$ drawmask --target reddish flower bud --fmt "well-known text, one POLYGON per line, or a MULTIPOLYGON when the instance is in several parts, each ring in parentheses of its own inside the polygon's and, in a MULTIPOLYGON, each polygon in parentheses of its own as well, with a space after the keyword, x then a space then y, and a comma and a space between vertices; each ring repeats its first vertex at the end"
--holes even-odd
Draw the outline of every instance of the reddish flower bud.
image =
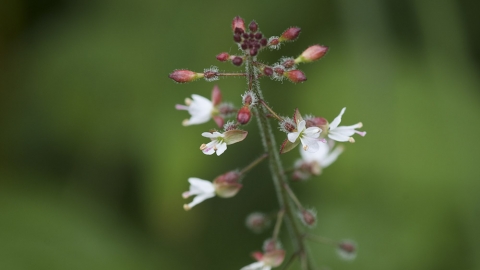
POLYGON ((283 66, 287 69, 291 68, 295 66, 295 62, 293 58, 285 58, 284 60, 283 58, 282 66, 283 66))
POLYGON ((236 33, 233 37, 234 41, 238 43, 239 42, 241 41, 241 37, 240 34, 236 33))
MULTIPOLYGON (((263 213, 257 212, 255 212, 248 215, 245 223, 248 229, 252 230, 255 233, 260 233, 266 229, 270 226, 271 221, 268 217, 268 216, 263 213)), ((260 261, 262 256, 260 256, 260 259, 254 256, 258 261, 259 259, 260 261)), ((262 255, 260 252, 257 252, 261 255, 262 255)))
POLYGON ((241 66, 243 62, 243 59, 240 57, 237 56, 232 59, 232 64, 237 66, 241 66))
POLYGON ((282 75, 284 74, 284 69, 280 67, 276 66, 278 67, 274 67, 273 70, 276 74, 281 76, 282 75))
POLYGON ((229 54, 225 52, 223 52, 221 53, 216 56, 217 60, 222 61, 220 62, 224 62, 228 60, 229 58, 229 54))
POLYGON ((216 106, 221 103, 222 97, 221 91, 217 85, 214 85, 214 86, 212 90, 211 99, 213 106, 216 106))
POLYGON ((305 75, 302 71, 298 70, 293 70, 289 71, 285 71, 284 73, 285 78, 286 77, 292 82, 296 83, 306 81, 307 79, 305 75))
POLYGON ((319 45, 313 45, 306 49, 300 56, 295 59, 295 63, 306 63, 311 62, 317 60, 321 58, 327 53, 328 49, 328 47, 319 45))
POLYGON ((238 193, 242 186, 239 182, 241 174, 237 171, 231 171, 221 175, 214 179, 213 184, 214 185, 216 194, 220 197, 224 198, 228 198, 232 197, 238 193))
POLYGON ((256 32, 258 29, 258 24, 254 21, 253 21, 249 24, 249 28, 251 32, 256 32))
POLYGON ((232 31, 236 32, 240 32, 238 31, 242 30, 240 31, 245 32, 245 28, 244 21, 241 17, 237 16, 233 19, 232 24, 232 31), (239 29, 241 29, 236 31, 237 27, 239 29))
POLYGON ((268 41, 266 41, 268 40, 264 38, 260 40, 260 44, 263 46, 266 46, 268 41))
POLYGON ((250 48, 250 55, 253 56, 257 55, 258 52, 256 48, 252 48, 251 50, 250 48))
POLYGON ((237 120, 240 124, 244 125, 248 123, 250 121, 251 117, 251 111, 249 105, 245 105, 241 107, 237 114, 237 120))
POLYGON ((269 67, 265 67, 263 71, 263 72, 266 76, 270 76, 273 75, 273 69, 269 67))
POLYGON ((262 247, 265 254, 266 253, 271 252, 276 250, 280 250, 281 249, 281 245, 279 241, 271 238, 265 240, 262 247))
POLYGON ((304 225, 305 225, 308 227, 312 227, 316 225, 316 212, 312 210, 304 210, 299 213, 299 215, 300 219, 304 225))
POLYGON ((189 70, 175 70, 175 71, 170 74, 169 73, 169 78, 170 78, 179 83, 185 83, 193 81, 199 78, 205 77, 203 76, 205 75, 201 73, 197 73, 189 70))
POLYGON ((299 35, 301 31, 301 29, 297 27, 291 27, 284 31, 282 35, 281 35, 279 40, 282 41, 292 41, 296 39, 299 35))
POLYGON ((271 38, 270 42, 269 40, 269 45, 273 46, 277 46, 280 42, 281 41, 277 38, 271 38))
POLYGON ((351 260, 355 259, 356 255, 357 248, 355 243, 353 241, 349 240, 342 240, 339 244, 337 248, 337 252, 339 256, 343 259, 347 260, 351 260))

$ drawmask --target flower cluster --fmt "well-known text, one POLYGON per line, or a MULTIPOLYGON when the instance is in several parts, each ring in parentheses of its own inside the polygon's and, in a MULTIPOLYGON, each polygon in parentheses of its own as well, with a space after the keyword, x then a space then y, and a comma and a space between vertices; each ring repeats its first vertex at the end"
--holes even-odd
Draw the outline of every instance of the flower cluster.
MULTIPOLYGON (((210 181, 192 177, 187 180, 190 184, 189 190, 181 195, 186 199, 194 195, 193 201, 184 205, 184 210, 189 210, 207 199, 215 197, 230 198, 236 195, 243 187, 242 180, 248 172, 266 158, 271 159, 270 168, 275 177, 272 177, 281 203, 273 215, 255 211, 246 218, 246 226, 255 233, 262 233, 268 229, 273 220, 272 216, 277 216, 271 237, 264 242, 263 252, 256 251, 252 255, 256 261, 240 269, 247 270, 268 270, 281 265, 285 258, 287 251, 281 247, 278 240, 282 224, 286 220, 293 232, 293 240, 298 249, 291 253, 290 261, 296 258, 301 260, 302 265, 308 265, 304 244, 307 234, 304 230, 314 227, 317 223, 317 211, 305 208, 295 194, 288 180, 288 174, 292 181, 305 180, 321 174, 322 170, 332 164, 344 150, 342 145, 334 146, 339 142, 355 142, 353 135, 365 136, 367 132, 356 130, 362 127, 362 123, 346 126, 339 126, 346 108, 342 109, 339 115, 330 122, 324 118, 311 115, 302 116, 298 107, 291 118, 279 116, 267 103, 260 88, 260 79, 267 78, 280 81, 286 79, 294 83, 306 82, 307 78, 304 72, 298 69, 299 65, 316 61, 323 58, 328 51, 328 47, 318 44, 309 47, 296 57, 283 57, 273 64, 268 64, 257 59, 260 53, 267 49, 279 49, 282 44, 296 40, 302 31, 299 27, 289 27, 279 36, 266 37, 259 29, 257 22, 251 21, 246 28, 244 20, 238 16, 233 19, 231 27, 234 41, 238 46, 239 54, 223 52, 215 56, 219 62, 228 62, 237 67, 244 66, 245 72, 226 73, 213 66, 200 73, 184 69, 173 71, 168 77, 178 83, 188 83, 202 78, 209 82, 224 77, 246 77, 248 89, 241 95, 241 105, 236 107, 230 102, 223 102, 220 88, 214 85, 210 99, 196 94, 185 100, 185 105, 176 105, 175 109, 188 111, 190 118, 181 122, 185 126, 204 124, 213 119, 218 129, 211 129, 200 134, 211 141, 201 144, 200 149, 205 155, 222 155, 227 150, 227 146, 244 141, 249 131, 242 130, 253 118, 257 118, 264 148, 260 156, 241 170, 229 170, 210 181), (284 170, 279 155, 290 151, 300 144, 300 157, 290 170, 284 170), (276 121, 286 136, 278 151, 270 121, 276 121)), ((351 259, 355 257, 356 245, 348 241, 337 242, 326 238, 313 236, 309 238, 335 246, 342 258, 351 259)))

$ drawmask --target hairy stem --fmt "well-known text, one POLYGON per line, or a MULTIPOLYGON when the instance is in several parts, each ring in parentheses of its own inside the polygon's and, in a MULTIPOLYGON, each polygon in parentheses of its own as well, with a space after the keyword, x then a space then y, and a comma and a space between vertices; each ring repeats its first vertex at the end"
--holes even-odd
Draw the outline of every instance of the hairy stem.
MULTIPOLYGON (((295 208, 289 198, 289 195, 287 191, 283 186, 284 184, 288 184, 280 158, 279 153, 279 149, 275 141, 275 140, 271 125, 266 116, 269 113, 265 106, 255 106, 253 111, 258 123, 264 149, 268 153, 269 165, 279 204, 279 208, 285 210, 284 220, 288 229, 292 243, 299 255, 302 261, 301 265, 304 270, 313 270, 311 261, 308 257, 302 232, 296 216, 295 208)), ((260 100, 264 100, 263 96, 255 69, 251 60, 249 58, 245 63, 247 77, 248 88, 255 93, 260 100)))

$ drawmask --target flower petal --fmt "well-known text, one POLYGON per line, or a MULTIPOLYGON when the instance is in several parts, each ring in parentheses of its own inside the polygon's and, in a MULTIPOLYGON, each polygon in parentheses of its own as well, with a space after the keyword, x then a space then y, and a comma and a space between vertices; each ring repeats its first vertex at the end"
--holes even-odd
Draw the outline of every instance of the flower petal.
POLYGON ((289 133, 287 136, 289 141, 293 143, 296 141, 300 134, 300 132, 291 132, 293 133, 289 133))
POLYGON ((217 156, 220 156, 227 148, 227 144, 224 142, 223 142, 219 144, 218 143, 216 152, 217 156))
POLYGON ((314 153, 318 151, 319 149, 320 148, 317 140, 312 138, 307 137, 303 136, 305 137, 301 138, 300 139, 303 145, 305 150, 309 152, 314 153), (306 146, 306 150, 305 148, 306 146))
POLYGON ((337 128, 341 121, 342 116, 344 113, 346 109, 346 107, 344 107, 341 111, 339 115, 335 118, 329 126, 330 128, 330 130, 332 130, 336 128, 337 128))
POLYGON ((324 168, 328 167, 331 164, 337 159, 339 155, 343 152, 344 149, 341 145, 337 147, 324 158, 320 163, 321 167, 324 168))
POLYGON ((321 164, 324 159, 328 154, 330 147, 326 144, 321 142, 317 142, 319 146, 319 150, 315 152, 311 152, 305 151, 301 148, 300 149, 300 153, 302 157, 302 160, 308 163, 315 162, 321 164))
POLYGON ((188 204, 188 207, 191 208, 196 205, 200 203, 209 198, 211 198, 215 196, 215 193, 202 193, 204 194, 200 194, 195 197, 194 198, 192 202, 188 204))
POLYGON ((305 120, 301 120, 298 124, 297 126, 297 130, 300 132, 301 132, 305 129, 306 125, 306 124, 305 120))
POLYGON ((338 133, 330 131, 328 135, 329 138, 336 141, 341 142, 345 142, 349 141, 350 136, 346 136, 341 133, 338 133))
POLYGON ((240 269, 243 270, 263 270, 265 265, 265 263, 261 261, 257 262, 256 262, 246 266, 240 269))
POLYGON ((209 181, 198 178, 192 177, 188 179, 188 182, 191 184, 190 189, 190 195, 195 194, 200 194, 196 191, 200 191, 202 193, 213 193, 215 190, 213 183, 209 181))
POLYGON ((310 127, 306 129, 304 133, 306 137, 307 136, 313 138, 317 138, 319 137, 321 132, 323 130, 317 127, 310 127))

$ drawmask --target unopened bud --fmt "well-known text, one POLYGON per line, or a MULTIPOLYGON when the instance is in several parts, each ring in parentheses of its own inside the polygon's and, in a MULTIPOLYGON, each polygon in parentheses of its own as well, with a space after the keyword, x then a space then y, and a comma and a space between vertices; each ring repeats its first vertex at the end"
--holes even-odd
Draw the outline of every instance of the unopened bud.
POLYGON ((266 240, 265 240, 263 244, 263 249, 264 253, 266 253, 281 249, 281 243, 277 240, 270 238, 266 240))
POLYGON ((232 64, 236 65, 237 66, 241 66, 243 62, 243 59, 240 57, 237 56, 232 59, 232 64))
POLYGON ((214 81, 219 79, 218 76, 218 68, 214 66, 210 67, 212 68, 206 69, 204 70, 203 77, 204 77, 206 81, 214 81))
POLYGON ((299 214, 300 219, 305 226, 310 227, 310 228, 315 226, 316 224, 316 213, 314 210, 306 209, 307 210, 303 209, 299 214))
POLYGON ((243 95, 242 96, 242 103, 245 105, 252 106, 256 105, 258 100, 256 94, 252 91, 248 91, 243 95))
POLYGON ((254 21, 253 21, 249 24, 249 28, 251 32, 256 32, 258 29, 258 24, 254 21))
POLYGON ((215 193, 220 197, 225 198, 229 198, 235 196, 241 188, 242 186, 239 182, 241 174, 237 171, 231 171, 221 175, 214 179, 213 184, 215 189, 215 193))
POLYGON ((175 71, 170 74, 169 73, 169 78, 170 78, 179 83, 185 83, 193 81, 200 78, 204 77, 204 74, 200 73, 198 73, 188 70, 175 70, 175 71))
POLYGON ((236 32, 234 33, 241 32, 245 32, 245 28, 244 21, 241 17, 237 16, 233 19, 232 24, 232 31, 236 32), (239 30, 236 30, 237 29, 239 30))
POLYGON ((227 123, 223 125, 224 131, 228 131, 237 129, 238 125, 238 124, 232 121, 228 121, 227 123))
POLYGON ((328 49, 328 47, 319 45, 313 45, 306 49, 300 56, 295 59, 295 63, 305 63, 312 62, 321 58, 327 53, 328 49))
POLYGON ((263 213, 259 212, 255 212, 248 215, 245 223, 247 228, 251 230, 255 233, 260 233, 262 232, 270 226, 271 222, 271 220, 263 213))
POLYGON ((249 105, 245 105, 241 107, 237 114, 237 120, 240 124, 244 125, 248 123, 250 121, 251 117, 251 112, 250 107, 249 105))
POLYGON ((296 39, 299 35, 301 31, 301 29, 297 27, 291 27, 284 31, 280 37, 279 41, 292 41, 296 39))
POLYGON ((263 70, 263 72, 266 76, 270 76, 273 75, 273 69, 269 67, 265 67, 263 70))
POLYGON ((217 60, 222 61, 220 62, 224 62, 228 60, 229 58, 229 54, 225 52, 223 52, 221 53, 216 56, 217 60))
POLYGON ((256 48, 252 48, 251 50, 250 48, 250 55, 252 56, 256 56, 258 52, 256 48))
POLYGON ((298 70, 293 70, 289 71, 285 71, 284 76, 288 78, 291 82, 296 83, 302 82, 307 80, 306 76, 305 75, 302 71, 298 70))
POLYGON ((292 119, 288 117, 284 117, 283 120, 284 121, 279 122, 280 128, 280 130, 286 133, 290 133, 295 131, 296 129, 296 124, 292 119))
POLYGON ((337 252, 340 257, 345 260, 354 260, 357 254, 357 249, 356 245, 353 241, 349 240, 342 240, 339 244, 337 248, 337 252))
POLYGON ((279 49, 280 47, 280 41, 278 37, 274 36, 272 37, 270 37, 267 43, 268 43, 268 46, 272 49, 279 49))
POLYGON ((323 134, 323 131, 328 131, 329 129, 329 124, 327 120, 325 118, 321 117, 307 117, 305 118, 306 124, 306 128, 313 127, 319 127, 322 131, 323 134))

